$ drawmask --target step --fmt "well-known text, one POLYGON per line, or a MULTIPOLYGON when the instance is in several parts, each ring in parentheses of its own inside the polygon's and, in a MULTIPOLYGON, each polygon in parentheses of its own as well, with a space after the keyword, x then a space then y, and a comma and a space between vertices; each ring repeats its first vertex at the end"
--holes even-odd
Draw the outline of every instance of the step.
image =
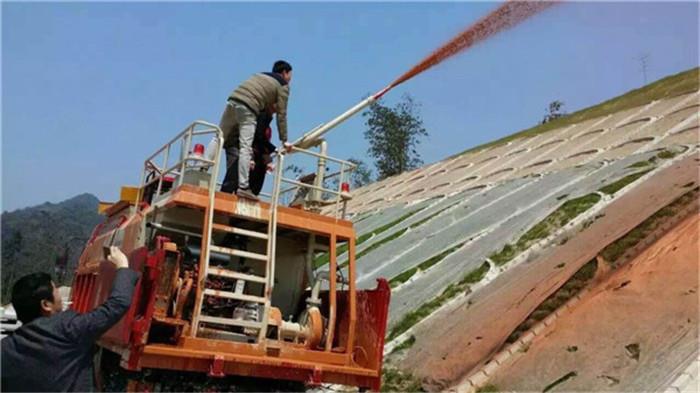
POLYGON ((264 303, 267 301, 264 297, 253 296, 251 295, 240 294, 233 292, 223 291, 211 289, 204 289, 204 295, 225 298, 239 300, 247 302, 264 303))
POLYGON ((267 256, 263 254, 256 253, 245 251, 232 249, 230 248, 211 245, 210 247, 210 251, 222 253, 235 256, 263 261, 267 261, 267 256))
POLYGON ((242 319, 225 318, 209 316, 204 315, 200 315, 199 322, 212 323, 231 326, 238 326, 246 328, 251 328, 258 329, 262 328, 262 323, 260 322, 242 320, 242 319))
POLYGON ((221 268, 211 268, 211 266, 208 270, 208 274, 218 276, 230 278, 234 279, 238 279, 251 282, 264 283, 268 282, 266 278, 261 276, 246 274, 230 270, 221 268))
POLYGON ((268 236, 266 233, 228 226, 226 225, 214 223, 212 226, 212 230, 217 231, 230 233, 235 234, 267 240, 268 236))

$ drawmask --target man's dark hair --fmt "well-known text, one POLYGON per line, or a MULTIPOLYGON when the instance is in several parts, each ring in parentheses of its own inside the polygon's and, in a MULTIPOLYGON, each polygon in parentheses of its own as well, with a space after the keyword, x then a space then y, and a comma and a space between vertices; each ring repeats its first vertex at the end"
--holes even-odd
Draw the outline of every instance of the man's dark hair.
POLYGON ((16 312, 18 318, 24 325, 41 316, 41 300, 53 301, 53 286, 51 276, 46 273, 34 273, 22 277, 13 285, 11 302, 16 312))
POLYGON ((272 70, 272 72, 280 74, 284 72, 287 72, 292 71, 292 66, 287 62, 283 60, 279 60, 274 63, 272 70))

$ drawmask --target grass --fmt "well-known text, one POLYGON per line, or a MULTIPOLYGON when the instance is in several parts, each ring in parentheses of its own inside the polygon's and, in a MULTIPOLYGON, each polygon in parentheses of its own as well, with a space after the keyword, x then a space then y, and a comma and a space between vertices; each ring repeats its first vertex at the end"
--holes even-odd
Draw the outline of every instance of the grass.
MULTIPOLYGON (((315 269, 328 263, 329 263, 330 255, 329 253, 323 253, 323 254, 319 256, 314 259, 314 267, 315 269)), ((346 242, 337 247, 336 248, 336 257, 344 253, 348 250, 348 243, 346 242)))
POLYGON ((393 349, 390 354, 393 354, 404 350, 409 348, 414 344, 416 340, 414 335, 411 335, 408 339, 404 341, 393 349))
POLYGON ((426 208, 427 207, 423 207, 414 210, 402 216, 397 219, 386 224, 368 233, 366 233, 357 238, 356 245, 360 245, 371 238, 380 234, 397 225, 402 222, 426 208))
MULTIPOLYGON (((415 229, 426 222, 459 202, 454 203, 411 225, 395 232, 388 236, 372 244, 360 252, 356 256, 356 260, 381 246, 386 243, 394 240, 402 235, 410 229, 415 229)), ((385 231, 385 230, 394 226, 426 208, 425 206, 424 208, 417 209, 386 225, 372 232, 373 233, 378 234, 385 231)), ((365 240, 363 237, 369 235, 366 234, 359 238, 357 244, 358 244, 365 240)), ((340 265, 342 266, 346 266, 348 262, 346 261, 340 265)))
POLYGON ((679 153, 668 150, 662 150, 657 156, 658 158, 665 159, 670 159, 676 156, 679 153))
POLYGON ((653 164, 653 163, 647 160, 643 160, 645 161, 640 161, 632 164, 627 167, 628 168, 643 168, 653 164))
POLYGON ((611 195, 613 194, 623 187, 629 184, 650 171, 654 169, 659 159, 664 160, 671 159, 680 153, 674 151, 665 149, 647 160, 639 161, 632 164, 627 167, 629 169, 648 168, 642 171, 631 174, 615 182, 600 189, 601 192, 611 195))
MULTIPOLYGON (((511 334, 506 341, 507 344, 516 342, 520 336, 526 332, 538 322, 544 319, 582 290, 595 275, 598 265, 595 258, 583 266, 556 291, 552 294, 535 309, 528 316, 511 334)), ((562 263, 556 267, 563 266, 562 263)))
POLYGON ((565 202, 553 212, 544 219, 532 227, 524 234, 519 238, 515 244, 506 244, 501 251, 494 253, 489 257, 495 264, 500 266, 511 260, 520 253, 526 250, 534 243, 539 240, 547 237, 553 231, 565 225, 579 215, 587 210, 594 205, 602 198, 597 193, 592 193, 581 197, 571 199, 565 202))
POLYGON ((489 264, 485 261, 480 267, 468 273, 457 283, 449 285, 439 296, 421 305, 415 310, 408 313, 398 322, 392 327, 387 338, 389 341, 400 335, 409 329, 414 325, 432 313, 443 305, 448 301, 455 297, 459 294, 470 291, 469 285, 480 281, 486 274, 489 270, 489 264))
POLYGON ((635 181, 644 175, 653 170, 653 168, 634 173, 626 176, 614 182, 603 187, 597 190, 605 194, 614 195, 618 191, 629 184, 635 181))
POLYGON ((372 244, 360 252, 356 255, 356 259, 359 259, 370 252, 388 242, 392 241, 405 233, 409 228, 405 228, 395 232, 388 236, 372 244))
POLYGON ((697 67, 686 71, 660 79, 641 88, 633 90, 614 98, 543 124, 539 124, 535 126, 494 141, 471 148, 450 158, 496 146, 502 145, 516 139, 532 137, 543 133, 588 120, 647 104, 652 101, 684 94, 698 90, 699 84, 700 68, 697 67))
POLYGON ((647 167, 651 165, 656 165, 659 159, 663 159, 664 160, 673 158, 680 153, 679 152, 670 150, 669 149, 665 149, 660 152, 654 156, 653 156, 647 160, 640 161, 630 165, 626 168, 643 168, 647 167))
POLYGON ((410 225, 408 228, 413 229, 420 226, 426 222, 439 215, 448 209, 462 202, 461 200, 455 202, 423 219, 410 225))
MULTIPOLYGON (((424 206, 424 207, 416 209, 402 216, 395 220, 357 238, 356 239, 356 246, 358 246, 371 238, 384 232, 421 211, 428 206, 424 206)), ((330 255, 329 253, 323 253, 314 259, 314 267, 315 269, 329 263, 330 255)), ((336 248, 336 257, 346 252, 349 244, 345 243, 336 248)), ((360 257, 360 254, 357 254, 356 259, 360 257)))
POLYGON ((501 391, 496 385, 490 384, 488 384, 482 387, 477 390, 477 393, 496 393, 501 391))
POLYGON ((622 237, 605 247, 600 254, 606 261, 614 267, 618 266, 618 259, 629 249, 635 246, 644 239, 664 222, 667 217, 674 216, 677 212, 685 207, 688 203, 692 203, 697 197, 698 187, 687 192, 666 206, 656 212, 622 237))
POLYGON ((457 250, 463 246, 467 242, 462 242, 424 261, 417 266, 407 270, 392 278, 389 283, 392 288, 397 286, 405 282, 409 279, 416 273, 419 271, 424 271, 431 267, 442 260, 449 255, 457 250))
POLYGON ((420 381, 420 380, 409 373, 401 371, 397 369, 387 367, 383 369, 382 376, 382 381, 381 392, 425 392, 420 381))

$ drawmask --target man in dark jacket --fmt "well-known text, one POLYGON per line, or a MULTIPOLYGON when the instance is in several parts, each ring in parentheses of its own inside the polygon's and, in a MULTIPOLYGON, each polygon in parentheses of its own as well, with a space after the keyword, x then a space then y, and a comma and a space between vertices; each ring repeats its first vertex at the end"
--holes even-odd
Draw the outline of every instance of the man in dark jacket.
POLYGON ((111 247, 108 259, 114 264, 117 270, 111 294, 105 302, 90 312, 80 314, 72 310, 62 311, 62 302, 57 289, 47 273, 35 273, 23 277, 16 282, 12 291, 12 302, 22 326, 11 335, 0 342, 2 358, 1 370, 2 391, 92 391, 94 387, 93 378, 93 360, 95 341, 122 318, 131 305, 134 289, 138 279, 138 273, 129 269, 127 257, 116 247, 111 247))
MULTIPOLYGON (((256 119, 256 128, 252 144, 252 157, 249 163, 249 189, 255 196, 259 195, 263 185, 268 164, 271 163, 271 156, 277 147, 270 143, 271 135, 270 123, 272 121, 274 110, 269 109, 263 111, 256 119)), ((222 192, 235 193, 239 187, 238 154, 237 143, 235 148, 226 148, 227 160, 227 169, 223 181, 221 189, 222 192)))
MULTIPOLYGON (((287 106, 289 94, 289 84, 292 78, 292 68, 290 64, 281 60, 273 65, 272 72, 255 74, 235 89, 228 98, 228 102, 221 119, 220 126, 224 135, 224 146, 227 158, 227 168, 238 168, 238 174, 237 195, 254 200, 258 198, 250 191, 249 176, 249 164, 252 158, 252 147, 258 116, 264 111, 274 107, 276 112, 277 126, 281 143, 287 150, 291 147, 287 142, 287 106)), ((232 191, 230 185, 226 188, 226 181, 222 187, 232 191)))

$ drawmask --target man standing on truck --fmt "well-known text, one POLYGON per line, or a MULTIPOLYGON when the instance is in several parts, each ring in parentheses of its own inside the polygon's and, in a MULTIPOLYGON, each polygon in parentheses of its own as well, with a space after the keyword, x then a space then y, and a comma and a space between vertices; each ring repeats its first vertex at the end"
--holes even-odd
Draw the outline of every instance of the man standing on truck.
POLYGON ((273 64, 272 72, 255 74, 235 89, 228 98, 228 102, 221 119, 220 124, 225 139, 224 144, 227 160, 227 171, 237 168, 238 172, 238 183, 236 188, 225 180, 221 190, 232 192, 237 188, 237 196, 257 200, 257 196, 250 190, 249 177, 250 163, 253 153, 252 148, 258 116, 264 111, 274 108, 279 136, 285 149, 290 150, 291 146, 287 141, 287 104, 290 91, 289 87, 292 77, 292 66, 282 59, 273 64))
POLYGON ((90 392, 94 390, 94 370, 93 359, 96 340, 120 320, 130 307, 139 274, 129 268, 127 257, 116 247, 111 247, 108 259, 117 269, 110 296, 105 302, 92 311, 80 314, 72 310, 63 311, 62 301, 57 288, 48 273, 34 273, 20 278, 14 285, 12 291, 12 304, 22 325, 10 336, 0 341, 2 358, 1 381, 2 391, 29 391, 33 392, 66 391, 90 392))
MULTIPOLYGON (((249 188, 254 195, 259 195, 264 179, 264 174, 268 166, 272 162, 271 155, 275 152, 276 147, 270 143, 271 135, 270 124, 273 118, 274 110, 268 109, 262 112, 256 119, 256 128, 252 144, 252 156, 249 166, 250 170, 249 175, 249 188)), ((232 193, 236 193, 239 183, 237 158, 238 146, 238 139, 235 146, 230 141, 228 146, 225 142, 231 139, 225 139, 224 147, 227 154, 228 167, 226 171, 221 189, 222 192, 232 193)), ((208 159, 213 159, 213 154, 209 154, 208 159)), ((214 147, 208 147, 209 151, 214 147)))

